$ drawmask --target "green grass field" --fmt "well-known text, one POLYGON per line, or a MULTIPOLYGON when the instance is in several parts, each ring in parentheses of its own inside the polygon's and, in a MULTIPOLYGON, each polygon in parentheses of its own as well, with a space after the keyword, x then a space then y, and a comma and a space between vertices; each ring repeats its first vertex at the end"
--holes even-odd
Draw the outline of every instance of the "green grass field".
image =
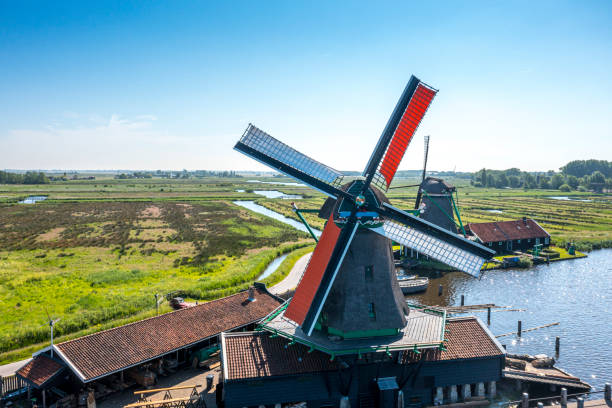
MULTIPOLYGON (((58 342, 151 315, 155 312, 154 294, 171 293, 195 300, 204 301, 228 295, 244 289, 258 277, 272 260, 283 253, 291 252, 275 273, 265 280, 269 286, 283 279, 299 257, 311 250, 313 242, 308 235, 279 222, 250 212, 233 204, 233 200, 251 200, 290 217, 297 218, 291 210, 291 200, 265 199, 253 190, 279 190, 285 193, 302 195, 305 199, 295 201, 302 208, 319 208, 326 197, 306 187, 250 183, 248 178, 207 178, 182 180, 168 179, 67 181, 38 186, 0 185, 0 336, 0 363, 26 357, 48 341, 48 328, 45 324, 46 314, 63 319, 57 325, 58 342), (16 203, 29 195, 47 195, 49 200, 32 205, 16 203)), ((459 201, 464 223, 532 217, 551 233, 557 243, 573 240, 583 249, 610 245, 612 241, 612 197, 573 192, 573 197, 594 200, 589 202, 554 200, 546 197, 563 195, 556 191, 538 191, 479 189, 464 186, 460 188, 459 201), (502 210, 501 214, 489 213, 489 209, 502 210)), ((402 208, 412 208, 416 192, 416 188, 399 188, 388 193, 392 203, 402 208)), ((324 222, 314 214, 305 214, 309 223, 320 230, 324 222)), ((397 180, 398 185, 414 184, 414 180, 397 180)), ((288 179, 268 178, 263 180, 292 181, 288 179)))
MULTIPOLYGON (((120 198, 106 198, 84 201, 57 198, 52 191, 44 191, 51 197, 48 201, 30 205, 4 203, 0 208, 0 354, 46 341, 49 335, 45 325, 46 313, 62 318, 57 327, 58 337, 89 330, 93 327, 109 327, 109 323, 154 310, 154 295, 171 293, 196 300, 210 300, 243 290, 259 276, 270 262, 280 254, 295 251, 311 243, 307 235, 284 224, 250 212, 227 201, 209 198, 183 202, 158 196, 155 201, 134 200, 129 192, 120 198)), ((271 283, 283 277, 276 274, 268 279, 271 283)), ((13 359, 7 355, 0 355, 0 360, 13 359)), ((80 183, 74 190, 83 191, 80 183)))

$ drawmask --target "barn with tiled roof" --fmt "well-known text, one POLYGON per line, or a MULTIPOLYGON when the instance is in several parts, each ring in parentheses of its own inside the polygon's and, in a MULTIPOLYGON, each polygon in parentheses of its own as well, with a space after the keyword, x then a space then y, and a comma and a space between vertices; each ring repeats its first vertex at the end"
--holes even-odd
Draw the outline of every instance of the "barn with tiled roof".
POLYGON ((518 250, 525 251, 532 248, 536 245, 548 246, 550 243, 550 234, 534 220, 530 218, 524 217, 518 220, 478 223, 468 223, 466 227, 466 232, 473 237, 480 243, 494 250, 499 254, 518 250))

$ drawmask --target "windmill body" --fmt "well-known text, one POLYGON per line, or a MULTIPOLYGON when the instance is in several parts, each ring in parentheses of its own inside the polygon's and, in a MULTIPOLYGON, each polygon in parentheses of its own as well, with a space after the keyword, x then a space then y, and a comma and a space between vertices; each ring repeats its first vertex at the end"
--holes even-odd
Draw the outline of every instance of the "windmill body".
POLYGON ((252 125, 247 128, 235 149, 329 196, 319 215, 327 220, 323 233, 292 299, 281 311, 264 320, 262 326, 270 331, 335 355, 394 349, 441 347, 444 336, 444 315, 418 310, 410 310, 403 299, 395 278, 391 248, 392 240, 472 275, 478 275, 483 262, 492 256, 492 251, 443 228, 392 206, 385 196, 411 139, 437 91, 413 76, 404 90, 361 176, 348 183, 342 173, 295 150, 252 125))

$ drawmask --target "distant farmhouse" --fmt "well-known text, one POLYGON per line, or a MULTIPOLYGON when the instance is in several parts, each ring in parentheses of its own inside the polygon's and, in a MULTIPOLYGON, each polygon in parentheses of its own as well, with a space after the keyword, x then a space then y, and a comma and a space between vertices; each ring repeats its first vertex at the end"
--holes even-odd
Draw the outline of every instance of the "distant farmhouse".
POLYGON ((478 223, 469 223, 466 227, 466 232, 476 238, 478 242, 494 250, 499 254, 518 250, 525 251, 534 247, 534 245, 541 245, 546 246, 550 245, 550 234, 545 230, 534 220, 530 218, 524 217, 522 219, 509 221, 478 223))

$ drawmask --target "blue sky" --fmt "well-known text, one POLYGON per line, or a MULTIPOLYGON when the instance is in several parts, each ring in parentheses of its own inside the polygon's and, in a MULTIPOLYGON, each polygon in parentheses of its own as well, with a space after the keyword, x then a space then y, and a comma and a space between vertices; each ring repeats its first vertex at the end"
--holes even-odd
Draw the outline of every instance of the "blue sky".
POLYGON ((399 169, 415 169, 421 167, 423 135, 431 134, 430 168, 439 170, 519 167, 528 170, 553 170, 573 159, 612 159, 612 2, 604 1, 335 2, 254 2, 104 2, 0 1, 0 168, 123 169, 228 169, 255 170, 265 168, 231 149, 249 122, 314 158, 340 170, 362 170, 411 73, 440 90, 399 169))

